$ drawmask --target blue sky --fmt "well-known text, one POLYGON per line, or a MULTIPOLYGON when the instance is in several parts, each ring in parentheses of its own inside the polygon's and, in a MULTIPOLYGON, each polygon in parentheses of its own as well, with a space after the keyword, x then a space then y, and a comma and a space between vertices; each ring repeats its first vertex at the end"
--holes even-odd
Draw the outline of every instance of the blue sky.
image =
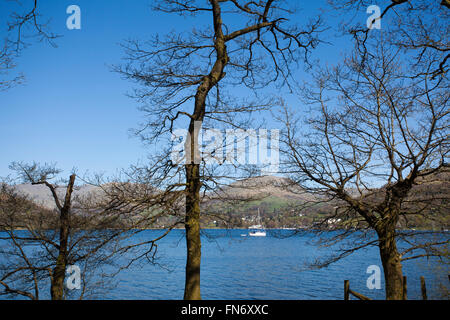
MULTIPOLYGON (((111 1, 55 0, 42 2, 41 12, 45 18, 51 18, 50 29, 61 36, 56 41, 57 49, 43 43, 32 43, 17 60, 18 70, 26 75, 26 83, 0 93, 0 177, 11 173, 7 166, 13 161, 57 162, 58 167, 68 173, 74 166, 81 172, 104 172, 109 174, 145 158, 148 151, 137 138, 132 137, 128 130, 137 126, 144 116, 138 109, 139 104, 125 94, 133 89, 133 84, 110 71, 109 65, 119 64, 124 54, 118 43, 128 38, 147 39, 155 33, 163 34, 173 30, 190 30, 190 25, 199 23, 202 18, 180 17, 151 11, 150 1, 111 1), (66 25, 66 8, 74 3, 81 8, 81 30, 67 30, 66 25)), ((327 39, 335 45, 323 45, 314 52, 314 57, 333 64, 352 42, 329 38, 338 33, 336 20, 329 17, 328 22, 335 27, 327 33, 327 39)), ((307 16, 313 16, 326 1, 308 1, 302 6, 306 9, 298 18, 300 22, 307 16)), ((0 5, 0 37, 4 36, 6 13, 11 11, 10 3, 2 1, 0 5)), ((291 99, 290 104, 301 103, 291 99)))

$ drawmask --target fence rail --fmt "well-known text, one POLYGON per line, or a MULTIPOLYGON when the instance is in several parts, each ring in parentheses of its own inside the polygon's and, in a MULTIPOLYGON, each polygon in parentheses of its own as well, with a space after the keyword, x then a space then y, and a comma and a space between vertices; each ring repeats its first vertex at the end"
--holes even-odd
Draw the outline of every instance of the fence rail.
MULTIPOLYGON (((350 300, 350 294, 354 296, 360 300, 371 300, 373 299, 367 297, 362 294, 357 292, 350 289, 350 285, 349 280, 344 280, 344 300, 350 300)), ((420 278, 421 286, 422 299, 427 300, 426 286, 425 279, 422 275, 420 278)), ((407 277, 403 275, 402 294, 403 300, 407 300, 407 277)), ((449 281, 450 279, 450 274, 449 276, 449 281)))
POLYGON ((373 300, 361 294, 350 289, 350 287, 349 280, 344 280, 344 300, 350 300, 350 294, 351 294, 360 300, 373 300))
MULTIPOLYGON (((350 295, 354 296, 360 300, 373 300, 357 292, 350 289, 350 285, 349 280, 344 280, 344 300, 350 300, 350 295)), ((425 279, 422 275, 420 278, 422 299, 424 300, 428 300, 426 286, 425 279)), ((402 292, 403 300, 407 300, 407 277, 403 275, 403 285, 402 292)), ((450 273, 448 276, 449 282, 450 280, 450 273)))

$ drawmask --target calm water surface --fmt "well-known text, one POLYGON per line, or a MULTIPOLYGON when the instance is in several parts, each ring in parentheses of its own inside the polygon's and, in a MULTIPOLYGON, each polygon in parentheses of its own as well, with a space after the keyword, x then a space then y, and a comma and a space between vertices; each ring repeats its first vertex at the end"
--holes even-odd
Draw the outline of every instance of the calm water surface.
MULTIPOLYGON (((309 242, 315 237, 312 233, 286 238, 278 238, 279 232, 269 232, 267 237, 241 237, 247 230, 204 230, 202 241, 202 252, 201 287, 202 299, 343 299, 343 281, 349 278, 351 288, 374 299, 384 299, 384 280, 382 275, 381 290, 367 288, 366 281, 371 274, 366 273, 368 266, 375 265, 382 266, 377 248, 364 249, 324 269, 312 270, 305 265, 316 257, 330 252, 328 248, 320 249, 309 242)), ((106 299, 182 299, 184 287, 185 243, 183 230, 175 230, 159 243, 159 266, 146 265, 133 267, 117 275, 117 287, 99 298, 106 299)), ((429 260, 405 261, 403 269, 408 279, 408 299, 421 299, 420 286, 420 276, 426 277, 428 298, 443 298, 438 286, 442 283, 448 287, 448 268, 429 260)), ((159 233, 158 231, 145 231, 138 236, 150 239, 159 233)))
MULTIPOLYGON (((201 287, 203 299, 224 299, 228 300, 253 299, 295 300, 300 299, 343 299, 343 286, 345 278, 349 280, 351 289, 374 299, 384 299, 384 278, 381 274, 381 289, 367 289, 366 282, 371 274, 365 273, 370 265, 381 266, 378 249, 374 247, 362 250, 335 263, 324 269, 312 270, 306 266, 317 257, 332 253, 332 248, 319 248, 310 242, 317 236, 310 233, 285 238, 279 237, 280 233, 285 235, 291 232, 286 230, 268 231, 267 237, 241 237, 247 230, 203 230, 202 249, 201 287)), ((114 279, 115 287, 90 298, 103 299, 183 299, 186 246, 185 248, 184 230, 175 230, 158 243, 158 265, 143 263, 135 264, 119 273, 114 279)), ((422 259, 404 262, 403 270, 407 277, 408 299, 420 299, 420 275, 426 278, 428 299, 447 299, 439 288, 442 283, 449 289, 448 267, 433 260, 422 259)), ((161 235, 163 231, 157 230, 146 230, 133 237, 132 242, 149 240, 161 235)), ((41 290, 43 299, 47 290, 41 290)))

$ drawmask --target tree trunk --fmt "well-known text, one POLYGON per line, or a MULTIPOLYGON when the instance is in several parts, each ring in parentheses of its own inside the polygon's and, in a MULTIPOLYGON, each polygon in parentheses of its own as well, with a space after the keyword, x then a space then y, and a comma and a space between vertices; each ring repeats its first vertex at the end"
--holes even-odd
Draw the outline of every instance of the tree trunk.
POLYGON ((204 119, 206 111, 206 102, 208 94, 213 87, 218 84, 225 75, 224 70, 229 61, 222 28, 222 19, 221 14, 220 1, 216 0, 209 0, 212 6, 215 37, 216 60, 209 74, 204 77, 196 92, 194 112, 192 115, 189 127, 189 135, 186 141, 186 158, 187 162, 186 166, 186 213, 185 222, 187 253, 186 272, 184 300, 201 300, 200 287, 201 244, 200 233, 200 191, 201 185, 200 166, 200 162, 198 146, 198 135, 201 124, 204 119))
POLYGON ((201 300, 200 287, 200 276, 201 254, 200 223, 200 187, 201 185, 199 173, 199 164, 191 164, 186 166, 186 178, 188 191, 186 197, 186 216, 185 220, 186 238, 187 254, 186 271, 184 299, 187 300, 201 300))
POLYGON ((69 216, 71 205, 71 198, 76 175, 72 174, 69 183, 67 187, 64 204, 60 211, 60 226, 59 247, 59 251, 57 259, 55 268, 53 270, 51 281, 51 300, 62 300, 64 295, 64 284, 67 262, 67 257, 68 253, 67 251, 68 245, 69 231, 70 225, 69 220, 69 216))
POLYGON ((380 243, 379 245, 380 255, 384 272, 385 282, 386 300, 403 300, 403 277, 401 259, 400 254, 398 253, 395 236, 395 227, 391 225, 385 227, 379 234, 380 243))
POLYGON ((66 255, 64 250, 60 250, 55 268, 54 267, 52 276, 51 285, 51 300, 62 300, 64 291, 64 283, 66 268, 66 255))

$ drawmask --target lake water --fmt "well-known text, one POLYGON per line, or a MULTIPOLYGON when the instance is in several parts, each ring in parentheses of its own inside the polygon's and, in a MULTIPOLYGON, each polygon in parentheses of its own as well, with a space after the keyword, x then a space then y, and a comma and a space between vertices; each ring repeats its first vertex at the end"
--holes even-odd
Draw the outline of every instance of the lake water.
MULTIPOLYGON (((335 263, 324 269, 312 270, 306 265, 317 257, 331 252, 329 247, 321 249, 309 242, 316 237, 312 232, 285 238, 279 237, 280 233, 286 235, 289 230, 269 231, 267 237, 241 237, 247 230, 203 230, 202 248, 201 290, 203 299, 233 300, 248 299, 290 300, 311 299, 343 299, 344 280, 350 280, 350 288, 374 299, 384 299, 384 278, 381 274, 381 289, 368 289, 366 283, 371 274, 366 272, 369 266, 374 265, 381 267, 378 249, 374 247, 362 250, 335 263)), ((173 230, 170 234, 158 243, 158 265, 143 263, 135 264, 119 273, 114 279, 115 287, 95 296, 96 299, 182 299, 184 290, 185 245, 184 230, 173 230)), ((449 289, 448 267, 431 260, 422 259, 404 262, 403 272, 407 277, 408 299, 421 299, 420 286, 420 276, 425 276, 429 299, 446 299, 439 287, 442 283, 449 289)), ((133 241, 153 239, 163 232, 156 230, 147 230, 136 235, 133 241)))
MULTIPOLYGON (((378 249, 374 248, 362 250, 335 263, 324 269, 314 270, 307 268, 307 264, 319 255, 329 252, 327 248, 320 250, 309 242, 316 236, 312 233, 285 238, 279 238, 279 232, 268 232, 267 237, 241 237, 247 230, 204 230, 202 246, 201 290, 203 299, 271 299, 278 300, 287 299, 291 300, 304 299, 343 299, 344 279, 350 280, 350 288, 374 299, 384 299, 384 279, 382 274, 381 289, 368 289, 366 283, 370 274, 365 272, 370 265, 378 265, 382 270, 378 249)), ((159 245, 160 266, 136 266, 124 271, 117 276, 117 287, 101 297, 105 299, 182 299, 184 290, 185 245, 184 230, 173 230, 159 245)), ((428 298, 443 298, 439 289, 439 283, 449 285, 448 275, 450 271, 445 267, 435 268, 439 265, 435 261, 421 260, 405 261, 403 269, 407 279, 408 299, 421 299, 420 275, 426 278, 428 298)), ((146 239, 154 237, 159 231, 145 231, 138 236, 146 239)))

